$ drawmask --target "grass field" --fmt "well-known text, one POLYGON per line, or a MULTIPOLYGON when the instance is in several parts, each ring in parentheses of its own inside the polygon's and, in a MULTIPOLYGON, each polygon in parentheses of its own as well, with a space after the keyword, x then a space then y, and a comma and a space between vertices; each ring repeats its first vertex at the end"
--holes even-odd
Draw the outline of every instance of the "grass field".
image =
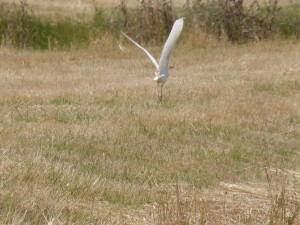
MULTIPOLYGON (((20 50, 0 46, 0 159, 0 224, 192 224, 300 224, 300 42, 294 39, 277 39, 241 45, 229 44, 197 30, 185 30, 171 58, 170 78, 164 88, 164 98, 161 104, 157 102, 156 85, 152 80, 154 67, 142 52, 124 39, 106 33, 90 41, 85 47, 70 46, 67 51, 57 49, 52 51, 20 50)), ((96 7, 115 7, 120 1, 45 1, 27 0, 33 13, 59 21, 66 16, 76 20, 88 20, 92 18, 96 7)), ((149 47, 158 59, 161 47, 149 47)), ((137 6, 138 1, 126 1, 129 7, 137 6)), ((185 1, 173 1, 176 7, 181 6, 185 1)), ((286 0, 278 4, 288 4, 286 0)))
MULTIPOLYGON (((299 224, 300 184, 300 43, 293 41, 276 40, 239 46, 223 44, 194 48, 180 42, 171 59, 171 64, 174 68, 166 85, 162 104, 156 103, 156 86, 151 79, 154 69, 150 62, 138 49, 124 43, 125 51, 121 51, 115 43, 105 45, 101 42, 83 50, 60 52, 20 51, 0 47, 0 114, 1 187, 0 224, 289 224, 299 224)), ((161 48, 151 48, 152 52, 158 57, 161 48)))

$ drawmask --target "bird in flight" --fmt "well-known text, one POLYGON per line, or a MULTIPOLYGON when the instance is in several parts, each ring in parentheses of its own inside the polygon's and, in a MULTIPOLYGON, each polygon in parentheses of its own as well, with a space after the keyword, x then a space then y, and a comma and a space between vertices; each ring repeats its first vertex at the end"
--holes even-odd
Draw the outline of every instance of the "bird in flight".
POLYGON ((174 23, 172 29, 166 42, 165 42, 158 64, 155 59, 145 48, 140 45, 126 34, 122 32, 123 35, 139 48, 145 52, 152 62, 155 65, 156 69, 153 80, 157 82, 157 91, 158 101, 161 102, 162 100, 162 90, 163 86, 167 80, 169 73, 169 65, 168 67, 169 59, 170 55, 175 46, 178 39, 181 33, 183 26, 184 22, 183 18, 178 18, 174 23))

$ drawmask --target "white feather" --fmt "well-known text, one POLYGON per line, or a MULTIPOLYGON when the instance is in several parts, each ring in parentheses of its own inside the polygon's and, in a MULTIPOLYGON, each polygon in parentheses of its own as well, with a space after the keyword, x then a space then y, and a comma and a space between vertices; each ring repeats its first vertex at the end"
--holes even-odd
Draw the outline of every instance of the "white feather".
POLYGON ((132 39, 127 35, 126 34, 122 32, 123 35, 133 43, 139 48, 144 51, 153 63, 158 71, 159 67, 159 66, 157 62, 153 56, 144 48, 132 39))
POLYGON ((162 71, 168 69, 168 67, 169 57, 176 44, 177 41, 181 33, 183 26, 184 21, 183 18, 179 18, 181 19, 177 19, 174 24, 167 40, 163 48, 163 49, 159 62, 159 70, 162 71))

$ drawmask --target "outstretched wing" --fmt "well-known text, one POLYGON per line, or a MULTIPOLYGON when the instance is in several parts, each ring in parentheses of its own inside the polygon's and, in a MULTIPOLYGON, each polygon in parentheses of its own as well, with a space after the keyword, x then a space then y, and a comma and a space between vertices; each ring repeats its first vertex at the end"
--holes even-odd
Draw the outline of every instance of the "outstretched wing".
POLYGON ((182 18, 180 18, 176 20, 174 24, 167 40, 163 48, 163 49, 159 62, 159 67, 160 71, 164 70, 168 68, 168 65, 169 57, 176 44, 177 41, 181 33, 183 27, 184 19, 182 18))
POLYGON ((126 34, 122 32, 122 34, 134 44, 139 48, 144 51, 153 63, 158 71, 159 67, 159 66, 157 62, 153 56, 144 48, 132 39, 127 35, 126 34))

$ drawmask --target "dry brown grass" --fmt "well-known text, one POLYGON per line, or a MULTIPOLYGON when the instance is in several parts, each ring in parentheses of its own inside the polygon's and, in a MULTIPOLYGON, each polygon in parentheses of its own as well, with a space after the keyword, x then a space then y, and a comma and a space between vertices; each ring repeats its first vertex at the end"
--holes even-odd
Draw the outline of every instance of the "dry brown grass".
POLYGON ((269 185, 263 182, 248 183, 237 183, 237 184, 221 182, 217 188, 199 191, 192 186, 185 184, 181 184, 171 185, 166 188, 168 191, 173 190, 172 194, 169 201, 154 205, 154 218, 155 224, 298 224, 299 220, 300 201, 299 188, 299 174, 292 171, 270 168, 266 168, 266 176, 269 181, 269 185))
MULTIPOLYGON (((171 65, 175 66, 165 87, 165 98, 163 104, 157 104, 155 85, 151 79, 154 68, 142 52, 129 45, 125 45, 126 51, 122 52, 115 43, 111 43, 108 37, 87 50, 63 52, 18 51, 5 48, 0 48, 0 77, 1 81, 0 98, 0 155, 1 159, 0 224, 88 224, 197 224, 263 224, 270 224, 273 218, 292 220, 292 212, 296 211, 299 204, 300 86, 299 42, 277 40, 237 46, 223 44, 196 48, 180 42, 171 59, 171 65), (294 176, 272 176, 274 170, 269 170, 270 178, 266 178, 264 166, 283 169, 294 176)), ((150 50, 158 57, 160 48, 154 48, 150 50)), ((299 217, 296 213, 295 224, 299 223, 299 217)))

